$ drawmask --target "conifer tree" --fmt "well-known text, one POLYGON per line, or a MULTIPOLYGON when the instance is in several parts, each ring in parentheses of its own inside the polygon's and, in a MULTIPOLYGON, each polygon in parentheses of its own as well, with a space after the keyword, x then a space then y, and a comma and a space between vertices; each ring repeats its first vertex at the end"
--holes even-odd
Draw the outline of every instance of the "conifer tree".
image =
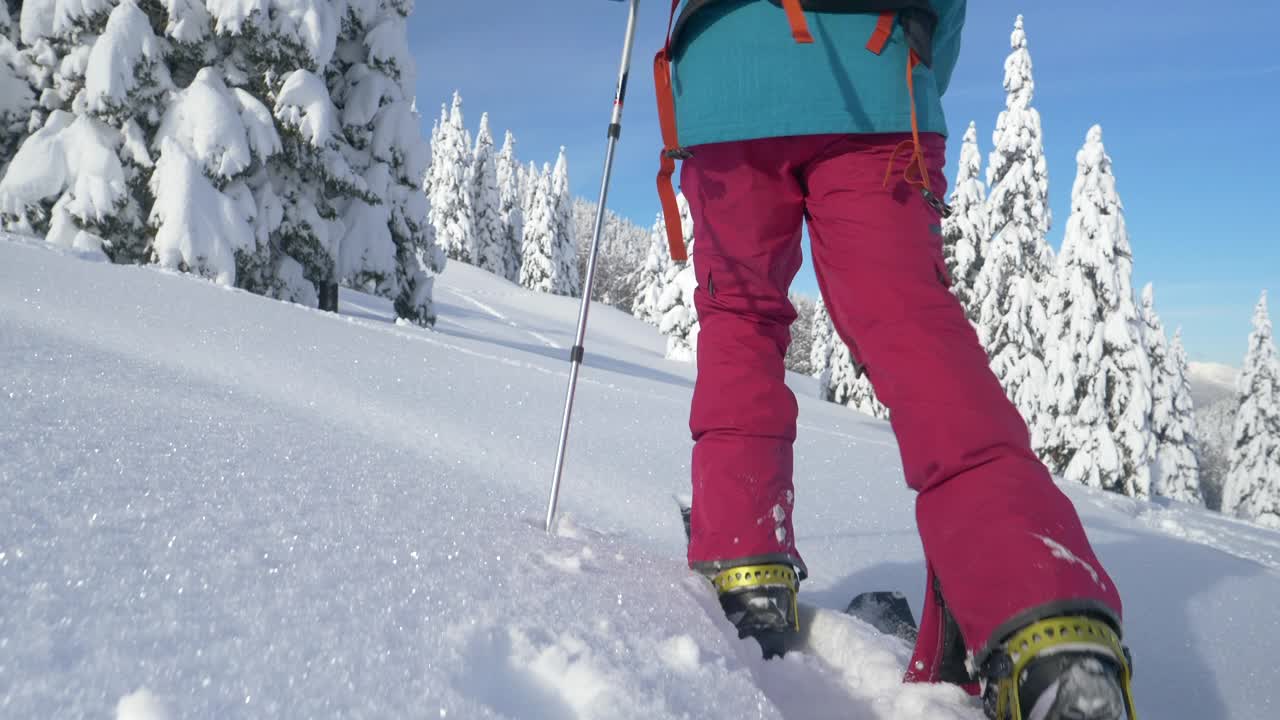
POLYGON ((811 360, 812 356, 814 315, 816 310, 815 301, 805 295, 793 294, 790 299, 797 315, 790 329, 791 339, 785 359, 786 369, 805 375, 813 375, 811 360))
POLYGON ((496 161, 493 140, 489 127, 488 113, 482 115, 471 164, 470 172, 472 199, 475 222, 475 266, 505 277, 506 269, 507 238, 501 213, 501 198, 498 186, 496 161))
POLYGON ((556 255, 558 248, 556 234, 555 202, 552 192, 551 176, 549 166, 541 174, 529 179, 533 186, 528 214, 525 219, 523 243, 521 253, 522 260, 520 283, 524 288, 553 294, 557 288, 557 274, 559 270, 559 259, 556 255))
POLYGON ((811 343, 809 364, 811 376, 817 378, 820 398, 828 401, 834 346, 836 341, 834 327, 823 300, 820 296, 815 302, 810 331, 811 343))
POLYGON ((432 162, 428 183, 430 207, 430 220, 435 232, 436 239, 448 258, 468 263, 475 263, 475 220, 470 179, 471 151, 463 121, 463 103, 459 93, 455 93, 450 111, 446 115, 443 110, 432 149, 432 162))
POLYGON ((339 49, 326 75, 342 124, 343 151, 367 187, 369 193, 336 201, 344 227, 339 260, 339 279, 351 287, 392 299, 398 316, 420 325, 431 325, 435 316, 432 298, 432 277, 443 269, 444 255, 434 243, 434 234, 427 218, 429 206, 418 186, 430 161, 430 147, 421 135, 420 118, 411 98, 417 68, 407 45, 406 14, 410 8, 398 0, 382 0, 377 3, 349 6, 339 41, 339 49))
MULTIPOLYGON (((153 21, 134 0, 124 0, 113 7, 94 4, 61 4, 43 0, 24 10, 23 41, 28 51, 12 58, 13 66, 43 80, 42 111, 29 116, 40 128, 21 144, 0 181, 0 211, 8 228, 44 235, 51 244, 104 253, 117 262, 144 262, 150 258, 151 233, 147 225, 147 211, 153 200, 147 183, 155 161, 148 147, 173 86, 168 71, 165 44, 152 32, 153 21)), ((10 99, 0 100, 0 120, 21 123, 23 81, 4 81, 4 52, 0 50, 0 83, 19 90, 13 107, 10 99)))
POLYGON ((984 186, 980 176, 980 157, 975 124, 971 122, 964 136, 954 185, 950 200, 953 213, 943 220, 943 238, 944 256, 952 281, 952 291, 960 301, 971 322, 977 322, 979 315, 975 294, 975 283, 982 266, 982 252, 988 236, 988 217, 984 186))
MULTIPOLYGON (((666 358, 690 362, 696 360, 697 338, 700 328, 694 298, 697 282, 692 261, 672 262, 667 269, 662 292, 658 302, 657 311, 660 317, 659 329, 668 339, 666 358)), ((677 195, 683 237, 686 248, 691 258, 695 241, 695 232, 690 207, 683 193, 677 195)))
POLYGON ((1267 296, 1264 291, 1254 311, 1253 328, 1238 385, 1239 409, 1236 414, 1228 475, 1223 490, 1222 510, 1268 527, 1280 528, 1280 369, 1273 341, 1273 331, 1267 307, 1267 296))
POLYGON ((1031 106, 1034 88, 1032 67, 1021 15, 1011 36, 1012 51, 1005 63, 1006 108, 998 116, 987 173, 990 240, 974 288, 978 333, 991 361, 990 366, 1034 433, 1038 425, 1036 415, 1045 374, 1044 349, 1047 322, 1042 291, 1052 271, 1053 255, 1046 238, 1050 223, 1047 174, 1038 111, 1031 106))
POLYGON ((822 399, 842 405, 874 417, 885 419, 889 417, 889 410, 879 402, 865 372, 856 364, 848 347, 838 335, 824 303, 819 301, 814 313, 811 365, 819 383, 819 394, 822 399))
POLYGON ((1072 208, 1049 298, 1049 348, 1047 380, 1039 413, 1041 424, 1032 438, 1050 469, 1069 480, 1131 496, 1145 497, 1150 493, 1154 440, 1151 425, 1152 374, 1131 287, 1132 255, 1110 160, 1103 147, 1101 129, 1094 125, 1077 157, 1078 172, 1073 188, 1072 208))
POLYGON ((4 176, 8 165, 17 149, 28 134, 28 128, 36 98, 28 78, 29 73, 28 60, 18 49, 18 24, 16 18, 11 18, 7 4, 0 3, 0 179, 4 176))
POLYGON ((551 194, 554 207, 554 220, 556 248, 554 254, 557 263, 555 293, 579 298, 581 294, 583 280, 578 261, 577 242, 574 231, 573 214, 573 200, 570 190, 566 150, 562 145, 551 179, 551 194))
POLYGON ((500 210, 504 238, 503 267, 502 275, 513 282, 518 282, 520 266, 520 250, 523 239, 523 205, 520 179, 522 171, 516 157, 516 142, 512 133, 507 131, 504 140, 504 144, 497 158, 496 169, 500 198, 500 210))
POLYGON ((1163 325, 1154 308, 1154 290, 1149 282, 1144 288, 1141 297, 1141 314, 1144 342, 1149 354, 1152 371, 1152 428, 1155 443, 1152 473, 1152 494, 1168 497, 1185 502, 1202 505, 1199 464, 1195 449, 1195 424, 1187 362, 1179 331, 1171 344, 1167 342, 1163 325))
POLYGON ((667 281, 668 271, 673 265, 667 243, 663 214, 659 212, 650 231, 649 249, 644 261, 636 273, 636 278, 632 284, 637 288, 635 297, 632 302, 632 315, 654 326, 660 325, 662 315, 659 309, 659 304, 667 281))

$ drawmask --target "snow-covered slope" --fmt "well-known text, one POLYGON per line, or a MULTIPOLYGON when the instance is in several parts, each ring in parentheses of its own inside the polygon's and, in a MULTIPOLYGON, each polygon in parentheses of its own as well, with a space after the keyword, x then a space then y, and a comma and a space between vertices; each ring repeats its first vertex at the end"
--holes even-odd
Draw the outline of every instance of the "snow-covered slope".
MULTIPOLYGON (((570 299, 534 294, 455 262, 436 285, 440 321, 434 332, 393 325, 383 301, 344 293, 345 317, 324 314, 157 270, 90 262, 24 241, 0 239, 0 717, 7 718, 817 718, 981 718, 978 708, 953 688, 899 685, 906 649, 836 612, 819 612, 811 625, 810 651, 766 664, 728 628, 706 583, 683 568, 683 534, 671 495, 686 492, 690 444, 685 420, 694 370, 662 359, 665 343, 650 327, 606 307, 594 308, 565 479, 560 534, 550 539, 541 530, 577 305, 570 299)), ((1280 673, 1274 663, 1280 628, 1280 535, 1177 504, 1148 504, 1070 487, 1101 555, 1125 594, 1140 710, 1145 718, 1272 718, 1280 706, 1280 673)), ((796 527, 812 576, 801 594, 818 607, 840 609, 858 590, 906 589, 918 614, 924 574, 909 492, 902 486, 896 447, 887 425, 815 399, 809 379, 792 378, 802 395, 796 527)))

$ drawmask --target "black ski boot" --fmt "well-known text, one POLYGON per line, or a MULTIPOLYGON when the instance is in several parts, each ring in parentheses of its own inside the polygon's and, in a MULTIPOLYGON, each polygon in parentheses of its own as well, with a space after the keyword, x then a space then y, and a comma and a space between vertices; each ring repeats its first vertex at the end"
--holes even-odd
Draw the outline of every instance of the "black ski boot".
POLYGON ((1060 616, 1034 623, 1013 634, 993 652, 982 665, 981 676, 985 684, 983 696, 986 713, 993 720, 1137 720, 1130 687, 1131 660, 1118 635, 1108 623, 1086 616, 1060 616))
POLYGON ((726 569, 711 577, 718 594, 721 606, 730 622, 737 628, 739 638, 754 637, 759 644, 765 659, 784 656, 788 640, 799 631, 797 596, 799 580, 794 569, 784 563, 742 566, 726 569))

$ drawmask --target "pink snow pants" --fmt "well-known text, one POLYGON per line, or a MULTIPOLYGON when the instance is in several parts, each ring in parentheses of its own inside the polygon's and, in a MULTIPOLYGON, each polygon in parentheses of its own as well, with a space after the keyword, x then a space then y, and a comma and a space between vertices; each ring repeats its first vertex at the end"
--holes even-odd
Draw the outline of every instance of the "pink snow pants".
MULTIPOLYGON (((894 149, 908 134, 795 136, 697 146, 682 168, 681 186, 691 206, 696 232, 693 261, 698 282, 695 299, 700 325, 697 353, 698 371, 691 412, 693 517, 689 564, 702 571, 751 562, 790 561, 803 569, 792 524, 796 398, 784 383, 784 358, 796 314, 787 293, 801 263, 801 227, 807 219, 817 282, 836 329, 869 376, 880 402, 889 407, 908 486, 917 491, 916 514, 929 574, 926 607, 908 680, 938 681, 944 638, 944 608, 955 620, 968 650, 980 658, 1009 632, 1044 615, 1091 610, 1118 622, 1122 606, 1116 589, 1093 553, 1075 509, 1031 450, 1027 427, 989 368, 988 359, 958 301, 949 292, 941 245, 940 216, 902 176, 907 152, 901 153, 888 186, 884 176, 894 149)), ((921 136, 933 190, 944 197, 944 138, 932 134, 921 136)), ((850 514, 860 512, 853 498, 828 497, 823 503, 845 503, 850 514)))

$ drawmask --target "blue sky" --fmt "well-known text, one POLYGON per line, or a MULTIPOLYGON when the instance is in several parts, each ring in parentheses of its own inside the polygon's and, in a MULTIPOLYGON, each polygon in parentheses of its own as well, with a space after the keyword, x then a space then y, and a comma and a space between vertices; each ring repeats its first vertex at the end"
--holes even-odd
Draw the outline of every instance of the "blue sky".
MULTIPOLYGON (((1076 154, 1090 125, 1100 123, 1113 162, 1135 256, 1135 288, 1154 282, 1157 308, 1170 334, 1180 325, 1190 359, 1241 364, 1253 306, 1264 287, 1280 298, 1280 232, 1275 211, 1280 195, 1280 59, 1273 51, 1280 4, 1254 2, 1248 13, 1228 12, 1215 3, 1091 0, 1069 3, 991 1, 970 3, 960 60, 943 105, 956 140, 949 149, 948 178, 952 178, 959 136, 970 120, 976 120, 984 166, 996 117, 1003 106, 1003 65, 1015 16, 1023 13, 1035 70, 1035 105, 1042 115, 1054 221, 1049 240, 1057 248, 1068 217, 1076 154)), ((473 128, 487 111, 499 143, 506 128, 515 132, 521 161, 553 162, 561 144, 567 148, 574 193, 594 199, 598 192, 608 122, 626 17, 626 4, 602 0, 547 0, 538 3, 420 2, 410 22, 411 41, 418 64, 418 102, 428 125, 456 88, 463 94, 467 125, 473 128)), ((660 140, 653 100, 651 59, 662 40, 666 20, 664 0, 643 0, 631 81, 608 206, 647 227, 658 209, 654 183, 660 140)), ((816 296, 816 285, 807 267, 793 289, 816 296)))

